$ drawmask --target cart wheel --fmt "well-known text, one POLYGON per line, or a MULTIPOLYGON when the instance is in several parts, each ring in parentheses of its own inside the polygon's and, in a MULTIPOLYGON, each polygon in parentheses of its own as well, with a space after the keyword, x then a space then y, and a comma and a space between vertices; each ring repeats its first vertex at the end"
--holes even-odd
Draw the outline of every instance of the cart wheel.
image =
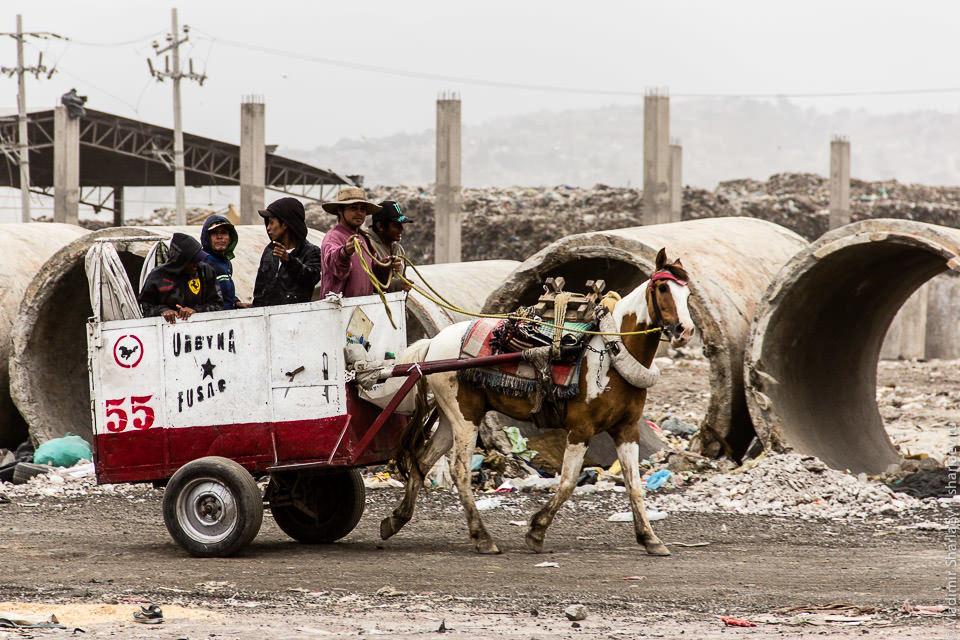
POLYGON ((310 544, 328 543, 333 542, 349 534, 359 522, 365 507, 365 490, 361 473, 357 468, 331 473, 318 474, 306 472, 273 473, 268 491, 270 508, 277 525, 287 534, 299 542, 310 544))
POLYGON ((259 488, 250 473, 237 463, 229 459, 220 457, 205 457, 187 463, 174 474, 166 486, 163 501, 163 513, 166 526, 173 539, 191 555, 199 557, 219 557, 234 554, 251 542, 258 532, 262 523, 263 503, 259 488))

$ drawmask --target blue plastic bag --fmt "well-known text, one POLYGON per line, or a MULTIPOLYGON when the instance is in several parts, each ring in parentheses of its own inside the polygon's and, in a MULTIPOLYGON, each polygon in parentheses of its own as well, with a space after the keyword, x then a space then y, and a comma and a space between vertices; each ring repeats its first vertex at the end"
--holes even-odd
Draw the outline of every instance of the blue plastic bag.
POLYGON ((647 490, 655 490, 663 486, 669 479, 671 475, 671 471, 666 469, 661 469, 650 475, 646 481, 647 490))
POLYGON ((63 437, 50 440, 40 445, 34 453, 34 463, 41 464, 47 464, 58 467, 71 467, 83 460, 92 461, 92 452, 88 443, 80 436, 69 434, 63 437))

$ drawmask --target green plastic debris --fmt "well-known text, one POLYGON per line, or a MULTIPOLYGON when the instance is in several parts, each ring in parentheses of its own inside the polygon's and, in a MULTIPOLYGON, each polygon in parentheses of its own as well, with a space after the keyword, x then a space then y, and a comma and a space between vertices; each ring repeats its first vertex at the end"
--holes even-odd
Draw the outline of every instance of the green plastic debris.
POLYGON ((90 446, 82 437, 68 433, 65 437, 49 440, 40 445, 34 453, 34 464, 47 464, 58 467, 72 467, 81 460, 92 461, 93 456, 90 446))
POLYGON ((503 430, 510 441, 511 445, 511 453, 523 460, 529 462, 536 456, 538 452, 534 450, 528 449, 527 443, 527 439, 521 435, 517 427, 504 427, 503 430))

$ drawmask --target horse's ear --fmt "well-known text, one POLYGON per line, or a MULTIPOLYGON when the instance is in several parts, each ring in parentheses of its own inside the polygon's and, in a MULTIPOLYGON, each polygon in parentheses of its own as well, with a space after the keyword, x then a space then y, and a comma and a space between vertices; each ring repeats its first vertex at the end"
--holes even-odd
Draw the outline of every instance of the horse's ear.
POLYGON ((656 257, 655 264, 655 270, 658 271, 663 268, 667 261, 666 251, 665 248, 661 248, 658 253, 656 257))

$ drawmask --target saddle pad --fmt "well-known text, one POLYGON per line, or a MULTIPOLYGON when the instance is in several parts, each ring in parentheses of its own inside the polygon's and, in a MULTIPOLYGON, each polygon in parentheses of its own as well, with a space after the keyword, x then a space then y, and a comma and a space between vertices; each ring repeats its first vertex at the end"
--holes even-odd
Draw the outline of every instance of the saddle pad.
MULTIPOLYGON (((524 396, 533 393, 537 385, 537 377, 535 369, 525 360, 514 363, 501 365, 497 367, 465 369, 458 372, 458 380, 489 388, 513 396, 524 396)), ((488 318, 482 318, 473 322, 464 336, 460 352, 460 359, 495 355, 490 343, 492 332, 504 320, 488 318)), ((574 363, 568 364, 553 364, 552 376, 555 386, 554 393, 557 398, 568 398, 576 396, 579 392, 579 373, 581 358, 574 363)))

